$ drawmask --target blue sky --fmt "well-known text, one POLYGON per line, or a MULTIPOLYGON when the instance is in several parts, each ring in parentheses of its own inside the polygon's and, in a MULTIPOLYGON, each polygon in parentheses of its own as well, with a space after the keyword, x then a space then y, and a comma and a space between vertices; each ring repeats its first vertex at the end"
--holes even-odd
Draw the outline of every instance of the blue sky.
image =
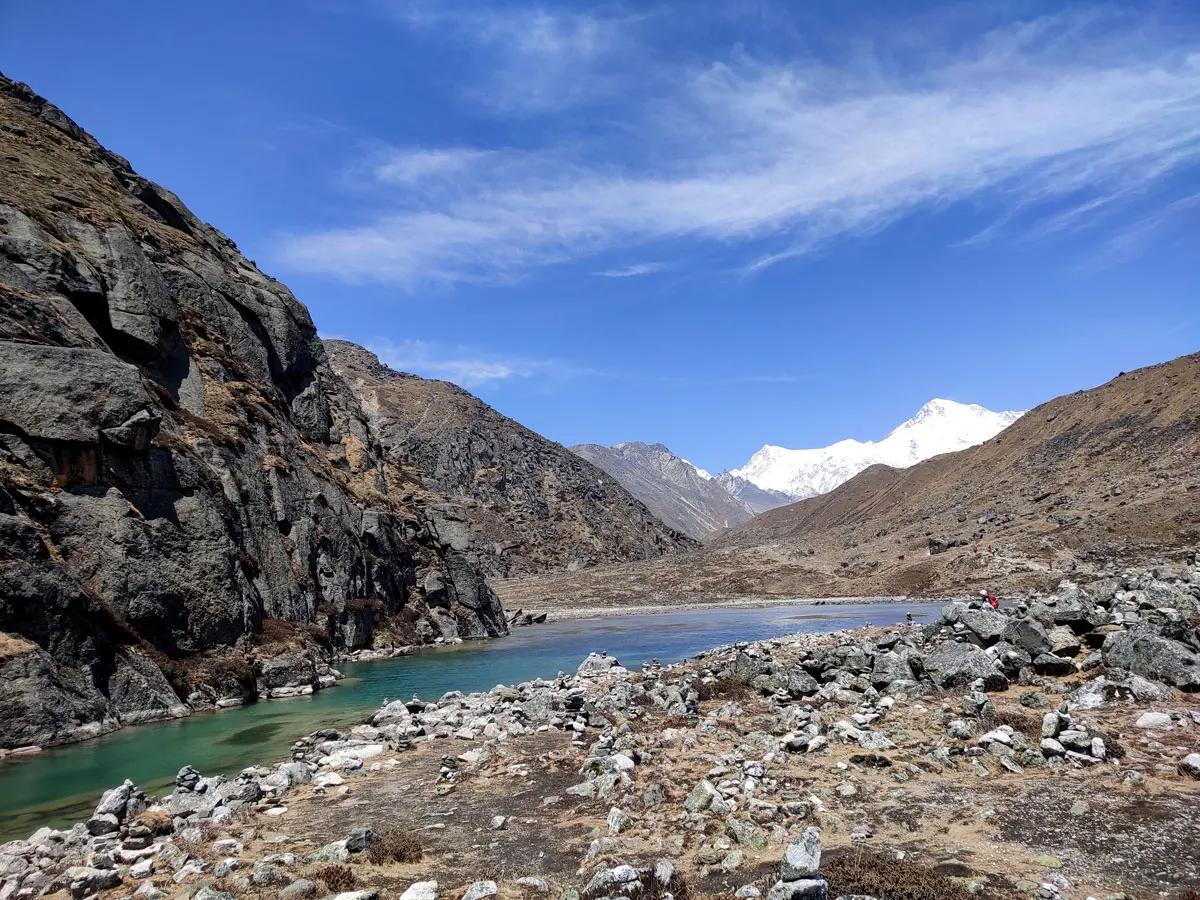
POLYGON ((1122 371, 1200 350, 1200 10, 1194 2, 1088 3, 703 2, 522 5, 388 0, 279 0, 104 4, 0 0, 0 69, 46 95, 143 174, 166 185, 307 303, 322 334, 363 342, 396 367, 460 382, 512 417, 561 443, 658 440, 712 472, 741 465, 762 443, 817 447, 845 437, 879 438, 934 395, 1009 410, 1102 382, 1122 371))

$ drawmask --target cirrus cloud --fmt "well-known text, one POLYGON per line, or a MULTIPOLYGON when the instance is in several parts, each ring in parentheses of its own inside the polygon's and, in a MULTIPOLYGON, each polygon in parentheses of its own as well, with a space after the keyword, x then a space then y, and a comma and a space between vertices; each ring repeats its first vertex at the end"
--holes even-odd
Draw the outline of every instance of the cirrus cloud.
MULTIPOLYGON (((381 280, 412 288, 425 283, 489 283, 515 280, 534 267, 684 239, 744 250, 743 270, 753 271, 805 253, 838 236, 869 233, 912 213, 970 200, 996 205, 1001 221, 976 242, 1018 228, 1047 235, 1062 229, 1094 226, 1108 211, 1136 205, 1147 193, 1200 161, 1200 44, 1117 29, 1094 16, 1086 20, 1050 19, 984 35, 955 58, 941 57, 891 72, 880 57, 847 68, 804 59, 766 65, 746 56, 666 73, 611 126, 597 121, 585 140, 488 151, 465 148, 397 150, 394 161, 375 170, 383 201, 357 224, 288 236, 279 252, 288 266, 355 282, 381 280)), ((633 264, 599 273, 634 275, 652 270, 633 264)), ((576 32, 546 25, 544 35, 572 35, 576 32)))

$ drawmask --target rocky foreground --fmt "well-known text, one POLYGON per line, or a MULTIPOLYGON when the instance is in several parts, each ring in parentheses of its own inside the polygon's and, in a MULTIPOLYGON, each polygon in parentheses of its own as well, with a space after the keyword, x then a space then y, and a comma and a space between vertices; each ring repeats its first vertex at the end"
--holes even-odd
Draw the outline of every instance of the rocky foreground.
POLYGON ((89 821, 0 846, 0 900, 43 896, 163 898, 310 897, 480 900, 486 896, 650 900, 705 894, 767 899, 924 900, 961 897, 1119 898, 1186 897, 1200 882, 1200 633, 1200 566, 1127 571, 1083 587, 1065 581, 1054 594, 1008 598, 999 612, 977 603, 950 603, 935 624, 783 638, 715 649, 684 665, 628 671, 613 658, 592 654, 576 674, 468 695, 452 692, 433 702, 393 700, 350 732, 320 730, 295 743, 291 761, 225 778, 182 769, 172 794, 156 802, 128 783, 107 792, 89 821))

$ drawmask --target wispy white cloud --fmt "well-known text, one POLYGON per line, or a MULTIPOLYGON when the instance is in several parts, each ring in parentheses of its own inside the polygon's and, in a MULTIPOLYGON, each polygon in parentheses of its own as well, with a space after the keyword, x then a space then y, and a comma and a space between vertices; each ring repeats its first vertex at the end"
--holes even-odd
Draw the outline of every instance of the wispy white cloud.
POLYGON ((448 2, 409 0, 388 5, 394 16, 406 26, 459 38, 487 56, 488 66, 481 78, 464 86, 464 93, 489 115, 523 115, 552 113, 609 95, 627 83, 626 72, 610 63, 625 57, 635 43, 628 32, 640 21, 638 17, 607 16, 587 11, 552 10, 515 4, 477 7, 448 2))
POLYGON ((820 378, 814 375, 774 374, 725 375, 717 373, 687 375, 633 371, 608 371, 559 359, 537 359, 432 341, 417 340, 391 341, 383 340, 368 343, 367 347, 392 369, 435 379, 446 380, 467 388, 474 388, 518 381, 536 382, 540 387, 582 378, 594 378, 651 384, 696 387, 765 384, 785 384, 820 378))
MULTIPOLYGON (((361 225, 293 236, 282 247, 287 264, 353 281, 376 280, 404 284, 509 281, 531 267, 685 237, 747 249, 749 271, 806 253, 836 236, 871 232, 913 212, 978 198, 995 204, 1000 216, 1019 208, 1022 227, 1046 232, 1079 227, 1093 208, 1129 203, 1200 160, 1200 53, 1163 36, 1098 26, 1095 14, 1084 20, 1049 19, 986 35, 955 59, 938 58, 919 68, 890 73, 880 58, 847 69, 806 61, 768 65, 743 57, 669 75, 658 82, 674 88, 645 97, 609 130, 596 126, 583 147, 552 144, 491 155, 460 149, 405 156, 396 176, 378 175, 380 187, 394 190, 394 206, 361 225), (453 187, 430 194, 403 180, 433 169, 453 187)), ((572 42, 589 44, 582 25, 572 31, 550 26, 534 43, 569 58, 572 42)))
POLYGON ((555 359, 535 359, 518 356, 490 353, 459 346, 419 340, 407 340, 398 342, 384 341, 371 343, 367 347, 392 369, 431 378, 449 381, 464 387, 471 388, 517 379, 560 380, 598 374, 593 370, 577 366, 555 359))
POLYGON ((644 262, 597 272, 595 274, 599 276, 611 278, 619 278, 632 277, 655 273, 668 268, 668 262, 644 262))
POLYGON ((405 187, 418 185, 439 178, 451 178, 477 165, 488 156, 488 152, 466 148, 418 149, 394 149, 387 153, 384 159, 373 166, 373 176, 382 184, 405 187))

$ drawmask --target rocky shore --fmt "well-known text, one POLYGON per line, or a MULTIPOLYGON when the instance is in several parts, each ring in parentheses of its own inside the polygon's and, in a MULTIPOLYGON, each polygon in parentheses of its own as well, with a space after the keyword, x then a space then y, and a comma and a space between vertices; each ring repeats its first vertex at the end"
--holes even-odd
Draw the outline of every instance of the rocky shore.
POLYGON ((630 671, 613 658, 592 653, 571 676, 437 699, 392 700, 350 731, 320 730, 296 742, 290 760, 224 777, 182 769, 169 796, 156 801, 128 782, 106 793, 88 822, 0 846, 0 900, 45 896, 162 898, 309 897, 481 900, 485 897, 653 900, 705 894, 774 900, 1006 897, 1077 900, 1184 896, 1200 882, 1200 566, 1125 570, 1084 586, 1064 582, 1053 594, 1006 598, 1000 611, 977 603, 949 602, 933 625, 802 635, 713 649, 684 664, 630 671))

